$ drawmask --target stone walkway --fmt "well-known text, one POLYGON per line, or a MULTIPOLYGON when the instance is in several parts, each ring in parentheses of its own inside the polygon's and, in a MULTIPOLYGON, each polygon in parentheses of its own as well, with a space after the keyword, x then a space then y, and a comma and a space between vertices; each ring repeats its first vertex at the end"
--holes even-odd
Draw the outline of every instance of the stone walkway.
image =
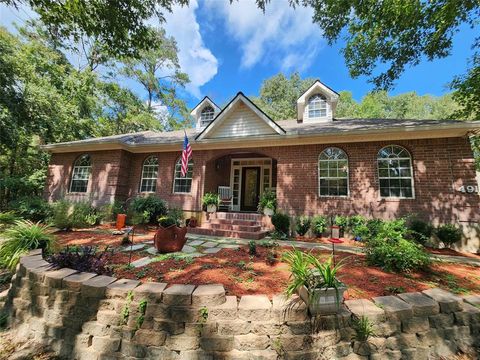
MULTIPOLYGON (((192 234, 188 234, 186 243, 181 252, 171 253, 167 256, 174 257, 201 257, 210 254, 214 254, 218 252, 223 248, 234 249, 247 245, 252 240, 220 237, 192 234)), ((139 250, 143 250, 147 252, 151 255, 132 262, 132 266, 139 267, 144 266, 156 260, 154 258, 162 255, 158 254, 153 246, 153 241, 149 241, 125 247, 122 251, 139 250)), ((480 266, 480 259, 449 255, 432 254, 433 260, 476 266, 480 266)), ((281 240, 275 240, 283 246, 294 246, 298 248, 309 249, 331 250, 332 246, 328 244, 303 242, 299 241, 281 240)), ((336 245, 335 250, 353 254, 363 253, 363 248, 344 245, 336 245)), ((256 241, 258 243, 265 241, 274 241, 268 237, 264 239, 256 241)))

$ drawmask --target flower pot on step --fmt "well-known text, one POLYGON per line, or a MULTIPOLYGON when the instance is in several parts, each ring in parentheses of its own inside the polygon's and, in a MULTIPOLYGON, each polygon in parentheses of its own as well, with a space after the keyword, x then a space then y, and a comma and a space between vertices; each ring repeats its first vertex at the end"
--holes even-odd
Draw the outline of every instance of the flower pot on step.
POLYGON ((338 313, 341 307, 340 306, 343 302, 343 295, 347 288, 345 287, 339 287, 338 289, 332 288, 320 289, 315 289, 313 294, 311 295, 306 287, 302 286, 303 287, 299 287, 297 291, 301 299, 308 305, 309 311, 311 315, 316 315, 333 314, 338 313), (338 301, 337 298, 337 290, 338 292, 338 301))
POLYGON ((211 205, 207 205, 207 212, 210 213, 215 213, 217 210, 217 206, 213 204, 209 204, 211 205))
POLYGON ((271 217, 274 213, 274 210, 270 208, 264 208, 263 212, 265 216, 266 215, 271 217))

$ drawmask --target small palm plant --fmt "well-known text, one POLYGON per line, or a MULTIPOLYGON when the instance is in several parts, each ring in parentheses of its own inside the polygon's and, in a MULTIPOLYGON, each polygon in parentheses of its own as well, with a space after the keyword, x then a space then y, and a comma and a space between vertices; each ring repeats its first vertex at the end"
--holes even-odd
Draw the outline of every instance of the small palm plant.
POLYGON ((307 254, 299 250, 294 248, 293 250, 285 252, 283 255, 283 260, 289 265, 291 274, 289 283, 286 289, 286 294, 289 298, 296 292, 298 288, 304 286, 308 287, 311 281, 312 272, 309 260, 307 254))
POLYGON ((51 232, 51 228, 49 225, 41 224, 40 222, 34 223, 27 220, 19 220, 15 222, 14 226, 5 231, 5 239, 7 239, 0 244, 0 265, 8 268, 12 270, 15 268, 21 256, 31 250, 40 248, 46 251, 51 251, 55 244, 55 239, 51 232))

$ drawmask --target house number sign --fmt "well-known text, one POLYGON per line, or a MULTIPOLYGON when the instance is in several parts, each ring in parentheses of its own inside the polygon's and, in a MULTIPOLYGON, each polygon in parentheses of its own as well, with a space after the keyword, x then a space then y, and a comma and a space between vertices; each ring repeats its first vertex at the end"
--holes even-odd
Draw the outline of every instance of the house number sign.
POLYGON ((461 186, 457 189, 459 192, 466 193, 478 193, 478 186, 470 185, 466 185, 468 186, 461 186))

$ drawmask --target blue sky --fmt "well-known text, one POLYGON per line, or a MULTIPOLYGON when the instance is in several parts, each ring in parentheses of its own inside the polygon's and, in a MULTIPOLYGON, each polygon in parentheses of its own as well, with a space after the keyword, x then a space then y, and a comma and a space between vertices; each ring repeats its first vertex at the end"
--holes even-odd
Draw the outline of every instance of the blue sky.
MULTIPOLYGON (((298 70, 302 76, 318 78, 335 90, 351 90, 357 101, 373 88, 366 78, 351 79, 340 50, 343 46, 342 41, 332 46, 327 45, 318 26, 311 22, 312 10, 300 7, 295 10, 289 7, 286 0, 273 0, 267 7, 265 15, 256 7, 253 0, 240 0, 230 5, 229 0, 191 0, 189 8, 175 7, 172 14, 167 14, 165 27, 168 34, 176 38, 180 50, 179 57, 183 70, 189 74, 192 82, 181 95, 192 108, 205 94, 209 96, 220 105, 224 104, 240 90, 249 95, 257 95, 262 81, 282 71, 287 74, 298 70)), ((420 94, 440 95, 448 92, 448 83, 454 75, 463 73, 467 67, 467 62, 471 51, 470 47, 479 32, 465 27, 455 36, 454 47, 450 57, 431 62, 425 61, 413 68, 409 68, 397 82, 392 94, 414 91, 420 94)), ((11 27, 11 22, 28 17, 28 11, 23 10, 18 14, 12 14, 11 10, 0 4, 0 24, 11 27)), ((125 83, 138 93, 143 95, 139 86, 131 82, 125 83)))

